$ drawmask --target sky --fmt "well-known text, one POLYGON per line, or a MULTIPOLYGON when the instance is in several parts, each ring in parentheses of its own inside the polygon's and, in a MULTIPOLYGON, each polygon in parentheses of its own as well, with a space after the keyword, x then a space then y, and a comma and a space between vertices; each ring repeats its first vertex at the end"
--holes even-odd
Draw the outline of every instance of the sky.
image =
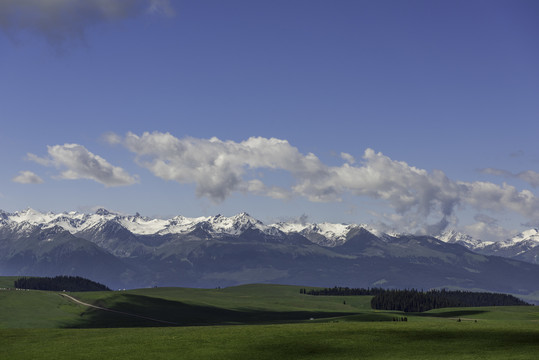
POLYGON ((229 215, 246 212, 264 222, 297 221, 369 224, 382 230, 430 234, 453 228, 484 240, 500 240, 539 224, 539 2, 532 0, 403 1, 231 0, 225 1, 121 0, 2 0, 0 10, 0 209, 10 212, 25 210, 93 212, 98 208, 153 217, 229 215))

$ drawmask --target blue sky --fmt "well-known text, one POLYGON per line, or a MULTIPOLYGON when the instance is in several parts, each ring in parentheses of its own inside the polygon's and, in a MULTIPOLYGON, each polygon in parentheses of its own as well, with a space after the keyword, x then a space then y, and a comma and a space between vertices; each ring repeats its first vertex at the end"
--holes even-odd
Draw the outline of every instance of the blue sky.
POLYGON ((310 222, 369 223, 390 230, 433 233, 447 227, 460 229, 486 240, 500 239, 539 223, 539 116, 539 3, 535 1, 197 1, 6 0, 0 6, 0 159, 3 168, 0 179, 0 208, 12 212, 30 207, 44 211, 92 211, 98 207, 150 216, 234 214, 245 211, 267 223, 307 215, 310 222))

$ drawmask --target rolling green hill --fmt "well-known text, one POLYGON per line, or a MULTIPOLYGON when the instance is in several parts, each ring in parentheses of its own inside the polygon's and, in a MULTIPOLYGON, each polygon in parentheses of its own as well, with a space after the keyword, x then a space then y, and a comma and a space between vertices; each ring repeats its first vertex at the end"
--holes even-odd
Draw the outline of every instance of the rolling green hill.
MULTIPOLYGON (((90 292, 69 294, 84 302, 121 312, 117 313, 97 309, 74 303, 61 293, 41 291, 0 290, 0 347, 6 358, 29 359, 82 359, 103 358, 126 359, 205 359, 209 358, 230 359, 246 358, 269 359, 433 359, 534 359, 539 351, 539 307, 528 306, 516 307, 449 308, 414 314, 371 310, 369 296, 338 296, 318 297, 300 294, 298 286, 264 285, 247 285, 222 289, 158 288, 110 292, 90 292), (183 326, 172 326, 124 313, 176 323, 183 326), (407 316, 407 322, 393 322, 393 318, 407 316)), ((14 279, 0 278, 0 284, 6 284, 14 279)))
MULTIPOLYGON (((300 294, 298 286, 256 284, 219 289, 169 288, 155 288, 108 292, 89 292, 69 293, 75 298, 85 303, 111 310, 107 311, 78 304, 56 292, 38 291, 6 290, 0 291, 0 299, 2 306, 0 313, 0 328, 83 328, 138 327, 214 325, 263 324, 322 321, 392 321, 394 317, 412 317, 420 321, 462 317, 485 320, 505 320, 510 321, 532 319, 539 320, 539 312, 537 307, 491 307, 456 309, 440 309, 418 314, 403 313, 396 311, 376 311, 371 309, 369 296, 312 296, 300 294)), ((14 278, 0 278, 0 284, 7 284, 14 278)))
MULTIPOLYGON (((370 309, 370 297, 333 297, 319 298, 299 294, 299 287, 274 285, 245 285, 237 287, 221 289, 159 288, 109 292, 94 292, 70 293, 76 298, 87 303, 117 311, 175 323, 182 326, 228 324, 254 324, 308 321, 312 318, 316 319, 349 316, 366 316, 370 319, 377 316, 381 320, 389 319, 383 314, 376 315, 370 309)), ((86 307, 75 303, 55 292, 7 290, 0 292, 0 300, 4 306, 0 314, 0 328, 30 328, 37 327, 60 328, 71 328, 163 326, 163 323, 86 307)))

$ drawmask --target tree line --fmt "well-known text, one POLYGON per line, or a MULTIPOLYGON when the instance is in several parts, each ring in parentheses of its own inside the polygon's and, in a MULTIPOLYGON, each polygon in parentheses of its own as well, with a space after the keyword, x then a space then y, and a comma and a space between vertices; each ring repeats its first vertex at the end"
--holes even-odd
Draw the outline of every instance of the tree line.
POLYGON ((343 296, 366 295, 374 296, 371 300, 371 306, 373 309, 386 310, 394 310, 408 312, 421 312, 439 308, 452 307, 471 307, 494 306, 510 306, 531 305, 511 295, 498 293, 478 292, 464 291, 458 290, 452 291, 443 289, 439 290, 420 291, 415 289, 405 290, 393 290, 377 288, 359 288, 336 287, 332 288, 311 290, 300 289, 300 293, 309 295, 328 296, 343 296))
POLYGON ((314 289, 308 290, 304 288, 300 289, 300 293, 309 295, 322 296, 355 296, 376 295, 387 290, 380 288, 360 288, 338 287, 336 286, 332 288, 314 289))
POLYGON ((22 289, 44 290, 51 291, 72 291, 76 292, 89 291, 110 291, 110 289, 106 286, 88 279, 77 276, 57 276, 55 277, 23 277, 14 281, 14 287, 22 289))

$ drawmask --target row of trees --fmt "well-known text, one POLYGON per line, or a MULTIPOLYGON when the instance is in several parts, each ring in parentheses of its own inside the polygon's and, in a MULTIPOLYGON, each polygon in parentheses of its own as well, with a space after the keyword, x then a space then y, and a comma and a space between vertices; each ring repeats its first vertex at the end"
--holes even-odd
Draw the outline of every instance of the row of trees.
POLYGON ((427 311, 432 309, 450 307, 472 307, 495 306, 510 306, 531 305, 511 295, 505 294, 481 292, 460 291, 432 290, 424 292, 413 290, 387 290, 375 296, 371 299, 371 307, 375 309, 392 310, 396 310, 408 312, 420 312, 427 311))
POLYGON ((379 288, 359 288, 339 287, 335 286, 334 288, 314 289, 308 290, 304 289, 300 289, 300 293, 309 295, 324 296, 357 296, 376 295, 386 290, 379 288))
POLYGON ((77 292, 86 291, 110 291, 110 289, 106 286, 88 279, 77 276, 58 276, 54 277, 23 277, 14 281, 15 288, 40 290, 57 291, 73 291, 77 292))
POLYGON ((370 300, 372 309, 389 310, 394 310, 408 312, 422 312, 437 308, 452 307, 469 307, 531 305, 511 295, 506 294, 482 292, 438 290, 430 290, 426 292, 413 289, 409 290, 392 290, 377 288, 359 288, 335 287, 333 288, 310 290, 302 289, 304 294, 313 295, 339 296, 370 295, 374 297, 370 300))

